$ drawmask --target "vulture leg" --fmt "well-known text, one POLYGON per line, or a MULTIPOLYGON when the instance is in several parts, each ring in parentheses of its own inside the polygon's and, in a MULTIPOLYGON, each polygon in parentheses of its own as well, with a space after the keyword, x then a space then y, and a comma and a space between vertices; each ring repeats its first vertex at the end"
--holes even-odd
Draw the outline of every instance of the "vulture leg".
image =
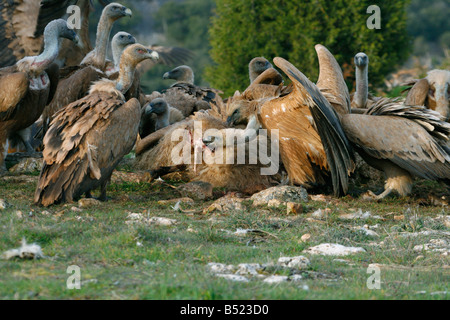
POLYGON ((85 195, 86 198, 91 199, 92 197, 91 191, 90 190, 86 192, 85 195))
POLYGON ((5 175, 8 171, 6 167, 6 165, 5 161, 8 150, 8 143, 7 139, 4 143, 0 141, 0 176, 1 176, 5 175))

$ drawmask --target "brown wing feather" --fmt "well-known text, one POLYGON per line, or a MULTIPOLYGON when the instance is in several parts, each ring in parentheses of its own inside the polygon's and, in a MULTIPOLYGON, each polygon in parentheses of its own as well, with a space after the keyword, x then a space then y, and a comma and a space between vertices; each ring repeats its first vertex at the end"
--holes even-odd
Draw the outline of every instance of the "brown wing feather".
POLYGON ((272 99, 261 106, 259 114, 259 120, 263 127, 270 130, 278 129, 281 160, 288 172, 291 183, 309 186, 325 182, 316 173, 313 163, 321 169, 328 170, 326 157, 320 137, 313 125, 311 112, 303 98, 298 92, 294 92, 284 97, 272 99))
POLYGON ((0 120, 3 121, 8 119, 14 112, 15 108, 19 103, 25 96, 28 91, 29 85, 29 81, 25 73, 15 72, 15 73, 0 75, 0 86, 2 93, 0 96, 0 120))
POLYGON ((414 106, 421 106, 425 105, 426 98, 427 98, 430 87, 427 79, 421 79, 415 83, 413 87, 409 90, 408 94, 404 103, 405 105, 414 106))
POLYGON ((450 179, 450 156, 444 149, 427 131, 423 126, 411 120, 400 117, 391 116, 347 115, 342 118, 342 124, 349 140, 355 144, 369 155, 378 159, 386 159, 390 160, 402 168, 416 175, 424 178, 433 180, 440 179, 450 179))
POLYGON ((328 49, 322 45, 316 45, 315 48, 318 56, 320 69, 319 78, 317 82, 317 86, 320 90, 327 98, 339 115, 350 113, 350 95, 346 83, 345 83, 342 71, 337 61, 328 49), (325 93, 329 95, 325 95, 325 93))
POLYGON ((73 103, 57 114, 49 130, 44 139, 44 165, 35 194, 35 202, 47 206, 62 201, 70 201, 106 183, 115 167, 124 155, 131 150, 136 140, 140 114, 140 106, 137 100, 133 99, 126 103, 105 93, 95 93, 73 103))
POLYGON ((59 83, 53 98, 49 105, 45 108, 43 113, 44 125, 44 134, 47 129, 47 126, 51 121, 55 113, 69 104, 82 98, 88 94, 92 82, 100 79, 102 74, 92 67, 84 67, 75 72, 67 78, 59 81, 59 83))
POLYGON ((315 85, 294 66, 284 59, 276 57, 273 62, 292 80, 293 86, 293 91, 286 96, 298 101, 309 107, 311 113, 314 120, 314 123, 322 141, 328 162, 328 166, 332 176, 333 188, 336 195, 340 195, 347 192, 348 188, 348 176, 355 168, 353 151, 347 139, 339 121, 337 114, 326 99, 315 85))
POLYGON ((176 47, 168 47, 152 45, 148 47, 150 49, 159 53, 159 57, 158 61, 148 60, 143 61, 139 64, 138 69, 141 73, 145 73, 157 64, 170 65, 180 65, 184 64, 188 61, 193 58, 194 55, 193 52, 187 49, 176 47))

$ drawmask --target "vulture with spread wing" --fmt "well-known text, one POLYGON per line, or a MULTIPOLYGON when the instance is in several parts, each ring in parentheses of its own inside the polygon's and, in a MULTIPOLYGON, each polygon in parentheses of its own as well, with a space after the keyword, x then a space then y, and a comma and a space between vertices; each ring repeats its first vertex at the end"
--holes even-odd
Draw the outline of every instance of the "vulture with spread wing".
MULTIPOLYGON (((53 93, 58 82, 58 72, 59 68, 53 63, 58 54, 60 42, 60 38, 65 38, 77 41, 77 37, 74 31, 68 28, 67 21, 60 19, 49 23, 44 32, 44 50, 40 55, 31 57, 26 57, 20 60, 13 66, 0 69, 0 86, 2 93, 0 100, 0 168, 5 170, 4 161, 5 154, 8 150, 7 144, 7 140, 11 135, 19 132, 31 126, 40 116, 49 99, 53 93)), ((31 146, 27 145, 28 151, 32 151, 31 146)), ((27 140, 23 142, 26 144, 27 140)))
MULTIPOLYGON (((271 130, 279 130, 279 139, 281 160, 288 173, 290 183, 309 187, 325 183, 326 172, 330 172, 332 177, 334 193, 338 195, 346 193, 348 189, 348 176, 354 170, 353 152, 340 124, 338 117, 328 101, 317 87, 306 78, 297 68, 287 61, 281 58, 275 58, 274 63, 291 79, 292 85, 284 90, 280 90, 278 95, 251 101, 246 104, 240 101, 229 109, 229 117, 228 121, 229 125, 237 124, 250 114, 256 115, 263 128, 271 130)), ((275 90, 277 86, 272 86, 275 90)))
POLYGON ((84 194, 89 197, 92 190, 101 187, 101 200, 106 200, 106 186, 113 171, 123 157, 131 151, 136 141, 141 113, 141 107, 137 99, 126 100, 124 95, 128 90, 133 82, 135 69, 138 63, 146 59, 157 59, 158 55, 140 44, 135 44, 126 48, 122 56, 120 66, 120 75, 116 81, 104 79, 95 83, 91 88, 89 95, 71 104, 57 113, 44 139, 44 166, 41 172, 34 200, 36 204, 47 206, 62 202, 69 202, 79 198, 84 194))
MULTIPOLYGON (((425 179, 450 181, 450 149, 444 145, 449 141, 450 124, 445 122, 438 113, 420 106, 408 106, 391 99, 382 98, 363 114, 351 114, 335 109, 340 115, 342 127, 349 141, 367 163, 375 168, 384 172, 386 176, 385 191, 377 197, 371 192, 369 192, 373 198, 382 199, 395 190, 402 196, 408 195, 412 188, 412 176, 417 176, 425 179)), ((341 90, 347 90, 340 67, 330 68, 330 74, 334 74, 335 83, 340 83, 341 90)), ((319 45, 315 48, 322 51, 321 59, 337 65, 335 58, 325 47, 319 45)), ((363 96, 362 104, 366 104, 367 94, 363 96)), ((335 91, 331 88, 324 86, 323 90, 335 91)))

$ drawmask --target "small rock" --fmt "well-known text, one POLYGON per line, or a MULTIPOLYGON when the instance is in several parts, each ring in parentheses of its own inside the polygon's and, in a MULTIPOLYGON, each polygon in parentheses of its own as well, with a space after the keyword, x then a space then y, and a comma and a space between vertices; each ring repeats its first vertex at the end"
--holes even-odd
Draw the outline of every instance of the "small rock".
POLYGON ((244 199, 238 198, 232 195, 227 195, 221 198, 220 198, 210 205, 204 212, 205 213, 210 213, 216 211, 222 212, 239 211, 243 211, 245 210, 245 206, 243 204, 244 199))
POLYGON ((10 205, 6 200, 2 199, 0 199, 0 210, 4 210, 8 208, 9 206, 10 208, 10 205))
POLYGON ((189 204, 193 204, 195 203, 193 199, 186 197, 182 198, 181 198, 166 200, 161 200, 157 202, 158 204, 163 205, 170 205, 178 203, 189 204))
POLYGON ((50 216, 51 214, 49 211, 45 210, 40 213, 45 216, 50 216))
POLYGON ((296 203, 307 202, 308 200, 308 196, 307 192, 304 188, 300 187, 288 186, 277 186, 262 191, 253 195, 250 200, 254 201, 253 202, 253 206, 268 205, 269 201, 275 199, 283 203, 292 202, 296 203))
POLYGON ((394 220, 397 221, 403 221, 405 219, 404 215, 394 215, 394 220))
POLYGON ((277 208, 281 206, 282 204, 283 206, 283 203, 277 199, 273 199, 269 200, 267 204, 269 208, 270 207, 273 208, 277 208))
POLYGON ((287 214, 299 214, 303 213, 303 206, 301 204, 292 202, 289 202, 285 205, 287 205, 287 214))
POLYGON ((19 161, 20 162, 8 170, 13 173, 32 173, 37 171, 41 171, 43 166, 43 159, 41 158, 36 158, 30 157, 32 158, 24 158, 19 161))
POLYGON ((302 242, 307 242, 311 239, 311 235, 309 234, 304 234, 303 236, 302 234, 301 241, 302 242))
POLYGON ((263 282, 270 284, 274 284, 279 283, 286 282, 290 279, 286 276, 282 276, 274 275, 272 276, 270 276, 263 280, 263 282))
POLYGON ((71 211, 75 212, 79 212, 78 213, 83 211, 83 210, 77 207, 73 206, 72 208, 71 206, 71 211))
POLYGON ((18 258, 25 259, 37 259, 44 258, 41 247, 35 243, 31 244, 27 244, 26 240, 24 238, 22 241, 22 245, 20 248, 16 249, 9 250, 3 253, 2 257, 7 260, 18 257, 18 258))
POLYGON ((360 253, 362 252, 366 252, 366 250, 360 247, 346 247, 342 245, 338 244, 333 244, 325 243, 305 250, 304 252, 307 253, 315 255, 338 256, 346 256, 352 254, 360 253))
POLYGON ((207 200, 212 198, 213 196, 213 186, 209 183, 201 181, 195 181, 180 186, 178 189, 181 194, 183 197, 187 197, 196 200, 207 200))
POLYGON ((246 277, 238 275, 230 274, 216 274, 216 276, 223 278, 227 280, 239 282, 249 282, 249 281, 246 277))
POLYGON ((304 279, 303 278, 301 275, 296 275, 298 274, 294 275, 293 275, 289 277, 289 280, 294 282, 298 282, 304 279))
POLYGON ((16 211, 15 213, 17 217, 17 218, 22 219, 23 219, 23 215, 22 211, 18 211, 20 210, 16 211))
POLYGON ((263 267, 259 264, 239 264, 238 266, 238 270, 234 273, 241 275, 250 275, 255 276, 259 275, 263 271, 263 267))
POLYGON ((102 202, 96 199, 90 198, 83 198, 78 201, 78 204, 79 208, 88 208, 96 206, 100 206, 102 203, 102 202))
POLYGON ((329 208, 323 209, 325 210, 319 209, 317 210, 311 214, 311 217, 315 219, 321 219, 319 220, 326 219, 328 217, 331 212, 331 209, 329 208))
POLYGON ((306 269, 310 264, 310 260, 303 256, 299 256, 295 257, 283 257, 279 258, 277 264, 284 267, 299 269, 306 269))
POLYGON ((376 232, 369 229, 365 227, 355 227, 354 229, 358 231, 360 231, 366 235, 370 237, 379 237, 379 236, 376 232))
POLYGON ((363 220, 371 218, 374 219, 384 219, 380 216, 374 216, 369 212, 371 211, 363 212, 360 208, 356 213, 346 214, 341 215, 338 217, 342 220, 354 220, 359 219, 363 220))
POLYGON ((152 218, 148 219, 148 223, 151 224, 162 226, 171 226, 176 224, 178 220, 161 217, 150 217, 152 218))
POLYGON ((207 265, 211 272, 218 273, 234 273, 236 268, 236 267, 232 265, 228 265, 220 263, 208 263, 208 265, 207 265))

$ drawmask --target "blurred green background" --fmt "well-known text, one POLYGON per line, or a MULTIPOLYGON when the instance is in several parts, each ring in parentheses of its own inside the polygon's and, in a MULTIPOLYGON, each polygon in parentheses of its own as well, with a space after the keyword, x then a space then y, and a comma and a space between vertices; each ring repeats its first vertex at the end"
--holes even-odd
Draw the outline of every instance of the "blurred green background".
MULTIPOLYGON (((195 53, 195 57, 186 63, 194 69, 196 77, 196 84, 204 86, 221 83, 219 78, 223 75, 208 72, 208 77, 205 76, 205 69, 209 68, 214 70, 214 62, 211 56, 211 43, 209 37, 211 28, 212 18, 216 13, 216 0, 123 0, 119 2, 133 10, 133 17, 129 19, 122 19, 115 24, 112 35, 119 31, 126 31, 131 33, 137 38, 138 42, 149 45, 154 44, 169 46, 177 46, 189 49, 195 53)), ((394 90, 400 81, 396 72, 412 74, 416 76, 424 76, 428 70, 435 68, 450 68, 450 0, 408 0, 406 7, 406 29, 408 36, 407 54, 401 62, 383 71, 384 83, 377 83, 377 87, 371 90, 381 89, 385 91, 394 90)), ((141 77, 145 91, 161 90, 168 87, 172 82, 162 79, 162 75, 173 67, 170 66, 158 66, 141 77)), ((101 12, 101 7, 97 2, 95 11, 91 18, 91 37, 95 38, 95 27, 101 12)), ((239 30, 239 21, 230 30, 239 30)), ((266 2, 276 6, 279 0, 266 2)), ((219 44, 226 43, 226 39, 219 39, 219 44)), ((242 84, 236 84, 237 88, 243 90, 242 84)), ((314 75, 306 73, 315 82, 314 75)), ((384 1, 376 1, 381 7, 384 1)), ((303 65, 296 65, 302 70, 303 65)), ((387 48, 390 44, 382 44, 387 48)), ((317 1, 311 1, 312 6, 317 1)), ((235 50, 240 50, 238 44, 235 50)), ((353 87, 350 80, 349 87, 353 87)), ((251 0, 252 4, 257 2, 251 0)))

